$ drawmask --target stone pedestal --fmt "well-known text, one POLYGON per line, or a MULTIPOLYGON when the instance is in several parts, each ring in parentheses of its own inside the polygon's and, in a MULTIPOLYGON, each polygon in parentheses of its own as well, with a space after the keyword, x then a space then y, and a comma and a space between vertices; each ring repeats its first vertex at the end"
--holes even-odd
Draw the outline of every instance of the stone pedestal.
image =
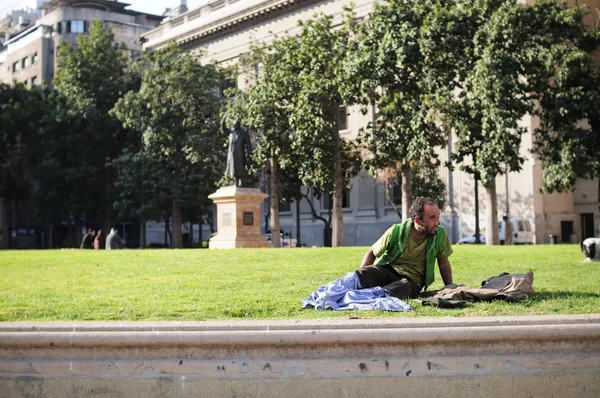
POLYGON ((260 205, 268 195, 255 188, 240 188, 235 186, 221 187, 214 193, 208 196, 217 206, 217 234, 209 241, 209 249, 257 248, 268 247, 268 239, 260 234, 260 205))

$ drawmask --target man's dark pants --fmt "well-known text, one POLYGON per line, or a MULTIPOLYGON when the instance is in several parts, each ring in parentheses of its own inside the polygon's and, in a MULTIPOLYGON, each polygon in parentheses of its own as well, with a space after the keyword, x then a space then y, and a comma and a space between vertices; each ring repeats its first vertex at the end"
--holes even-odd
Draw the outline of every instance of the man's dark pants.
POLYGON ((420 287, 406 276, 399 273, 391 266, 378 266, 370 265, 372 266, 362 267, 356 271, 360 281, 362 288, 367 288, 380 286, 387 290, 391 296, 396 297, 401 299, 418 297, 420 291, 420 287))

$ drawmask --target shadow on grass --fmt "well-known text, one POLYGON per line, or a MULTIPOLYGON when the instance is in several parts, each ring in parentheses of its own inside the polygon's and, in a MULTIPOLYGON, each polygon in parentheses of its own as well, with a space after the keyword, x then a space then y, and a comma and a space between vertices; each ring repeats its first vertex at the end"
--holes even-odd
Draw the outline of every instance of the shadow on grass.
POLYGON ((569 299, 600 299, 600 293, 582 292, 555 291, 547 291, 537 292, 537 291, 532 295, 531 299, 544 300, 569 299))

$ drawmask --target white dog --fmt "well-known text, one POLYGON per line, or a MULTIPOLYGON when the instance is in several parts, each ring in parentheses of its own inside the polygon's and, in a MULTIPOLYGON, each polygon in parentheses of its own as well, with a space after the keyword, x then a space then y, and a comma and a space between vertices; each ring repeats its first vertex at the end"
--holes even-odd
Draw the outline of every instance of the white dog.
POLYGON ((586 238, 580 245, 582 253, 586 256, 585 261, 600 261, 600 238, 586 238))

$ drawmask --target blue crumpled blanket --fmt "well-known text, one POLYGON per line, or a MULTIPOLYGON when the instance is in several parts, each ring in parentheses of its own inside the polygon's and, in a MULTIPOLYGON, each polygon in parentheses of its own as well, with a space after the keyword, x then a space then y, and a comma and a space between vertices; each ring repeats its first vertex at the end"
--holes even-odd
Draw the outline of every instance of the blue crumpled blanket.
POLYGON ((347 275, 320 287, 314 292, 302 301, 302 308, 313 308, 316 310, 377 310, 394 311, 399 312, 412 310, 411 306, 398 298, 390 296, 388 291, 380 287, 367 288, 361 289, 359 278, 355 272, 349 272, 347 275))

